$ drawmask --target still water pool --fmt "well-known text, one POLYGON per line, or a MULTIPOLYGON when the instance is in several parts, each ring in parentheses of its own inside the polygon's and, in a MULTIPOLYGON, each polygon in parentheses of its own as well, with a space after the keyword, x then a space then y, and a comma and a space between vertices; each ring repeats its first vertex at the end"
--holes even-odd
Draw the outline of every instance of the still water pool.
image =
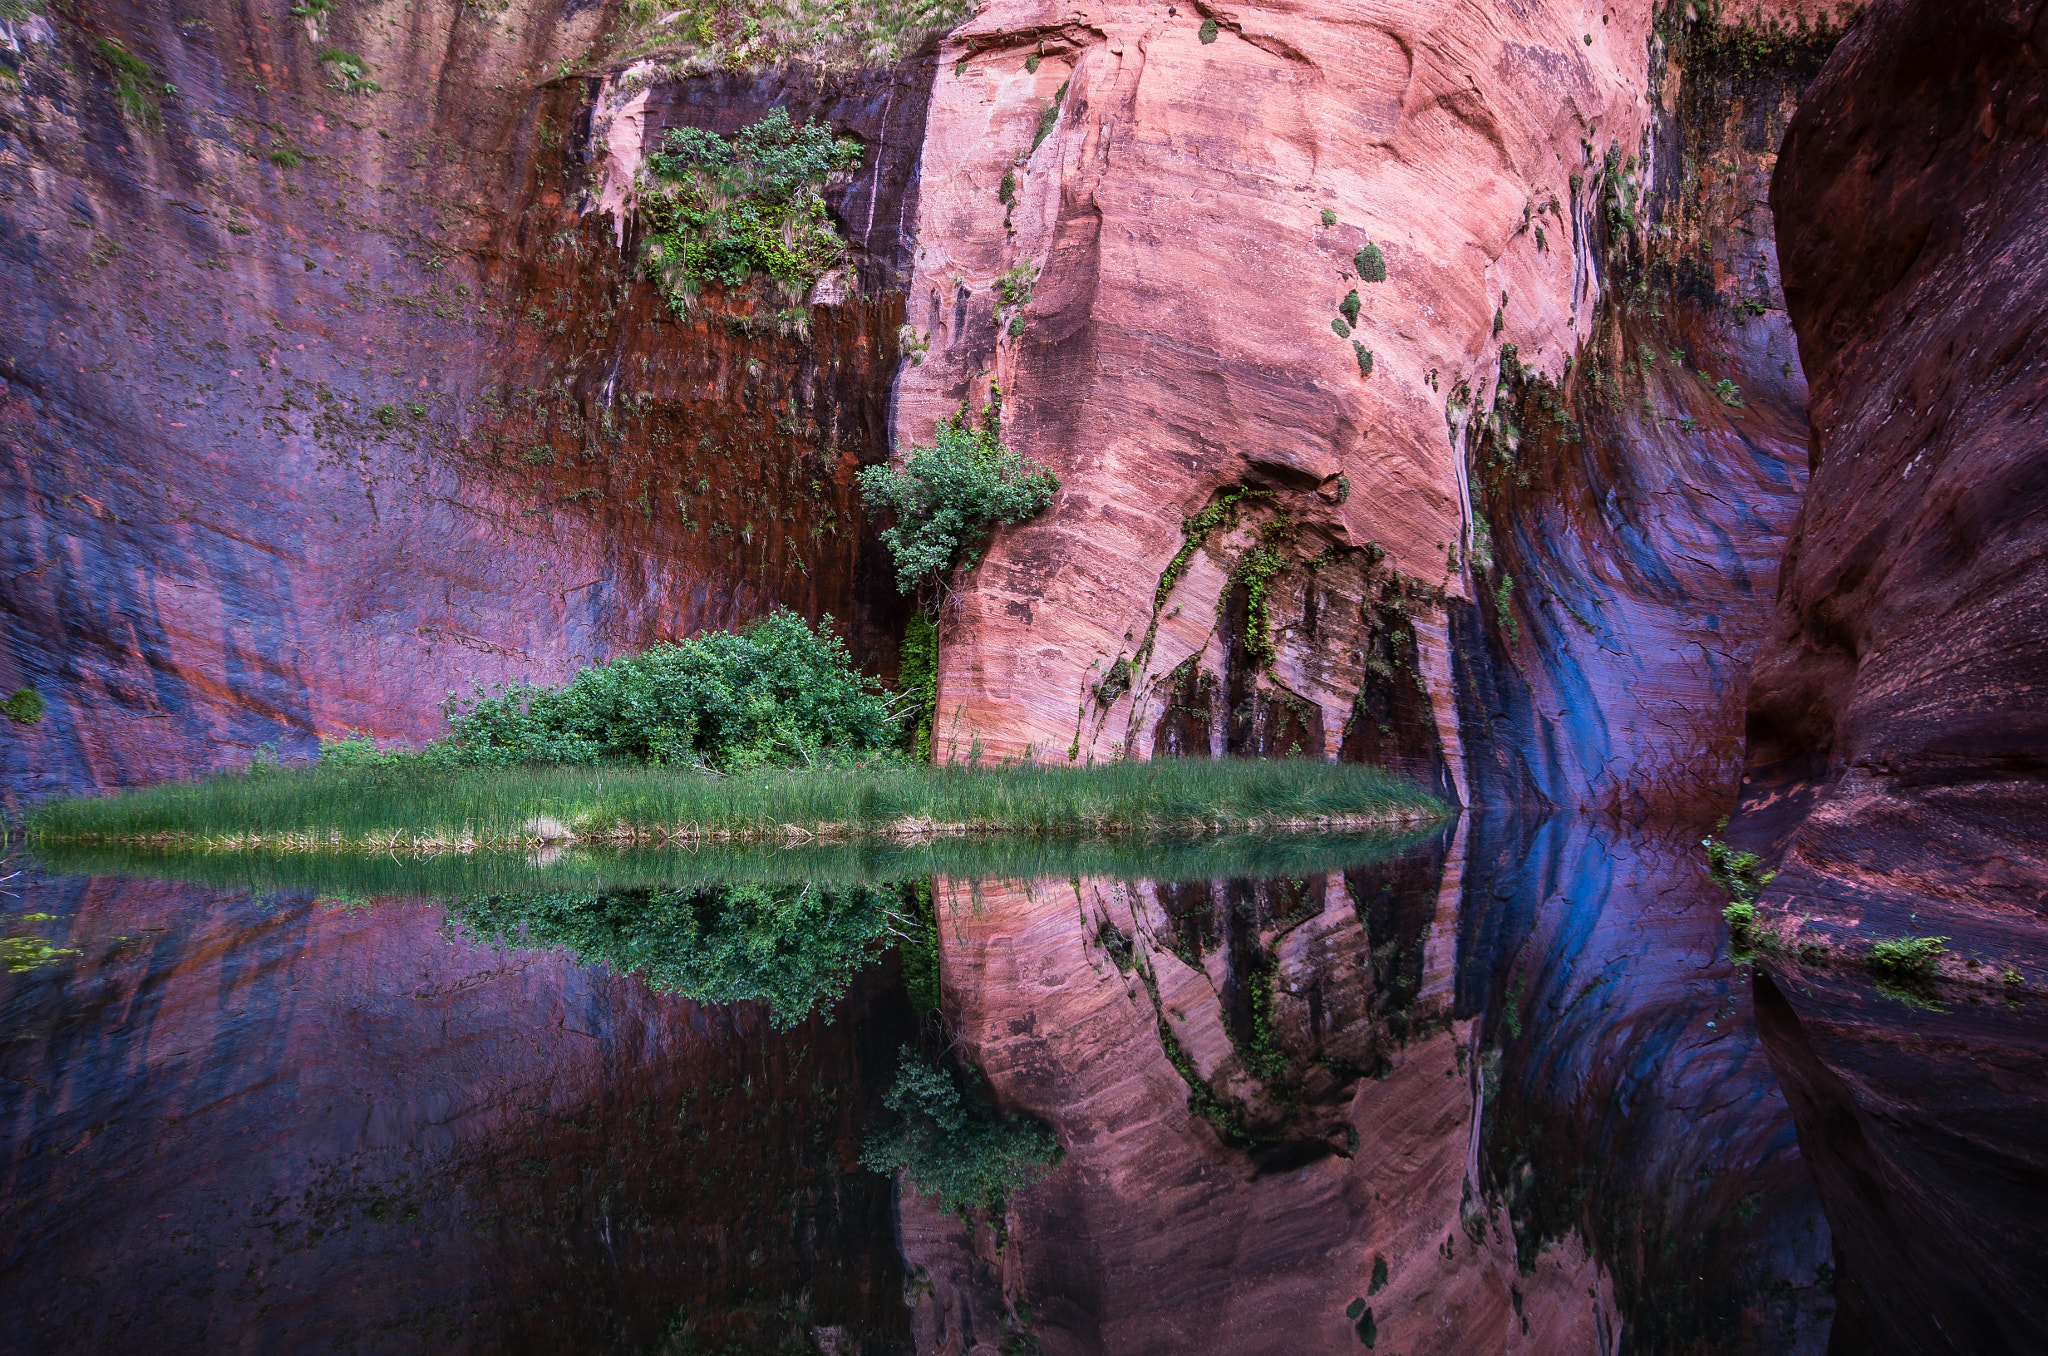
POLYGON ((37 861, 9 886, 10 972, 0 978, 0 1124, 5 1124, 0 1343, 20 1351, 674 1352, 1824 1352, 1835 1304, 1830 1233, 1752 1015, 1750 975, 1731 957, 1697 846, 1580 819, 1461 818, 1403 837, 1123 845, 1071 850, 952 843, 900 849, 402 860, 74 855, 37 861), (944 1073, 988 1124, 1043 1127, 1059 1143, 1058 1165, 999 1209, 959 1213, 860 1162, 865 1147, 902 1124, 885 1099, 910 1064, 944 1073))

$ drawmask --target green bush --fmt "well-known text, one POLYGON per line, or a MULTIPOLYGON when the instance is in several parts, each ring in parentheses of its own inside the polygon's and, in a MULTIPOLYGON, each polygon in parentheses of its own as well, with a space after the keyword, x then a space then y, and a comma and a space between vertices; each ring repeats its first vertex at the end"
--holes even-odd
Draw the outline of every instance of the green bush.
POLYGON ((1204 44, 1213 44, 1219 36, 1219 26, 1217 20, 1212 17, 1205 20, 1198 31, 1198 39, 1204 44))
POLYGON ((1134 673, 1133 666, 1128 658, 1120 655, 1110 668, 1101 682, 1095 686, 1095 698, 1103 706, 1111 706, 1130 690, 1134 673))
POLYGON ((1763 888, 1777 875, 1774 871, 1759 871, 1760 859, 1756 853, 1737 851, 1724 842, 1710 837, 1701 841, 1708 852, 1710 877, 1726 891, 1737 904, 1752 905, 1763 888))
POLYGON ((777 107, 760 122, 739 130, 730 140, 701 128, 671 128, 661 149, 651 154, 638 184, 639 206, 649 234, 647 268, 674 308, 680 312, 703 280, 739 287, 758 272, 776 279, 791 295, 802 291, 843 258, 845 247, 826 210, 823 192, 829 174, 858 165, 864 150, 853 138, 836 138, 822 121, 793 124, 786 110, 777 107))
POLYGON ((884 1173, 902 1172, 914 1191, 935 1195, 945 1207, 963 1215, 978 1207, 999 1214, 1010 1194, 1041 1181, 1057 1165, 1062 1151, 1050 1131, 1028 1118, 1000 1115, 987 1105, 980 1077, 970 1071, 959 1079, 946 1069, 925 1064, 908 1044, 901 1048, 899 1076, 883 1102, 904 1118, 896 1128, 872 1135, 861 1158, 865 1167, 884 1173))
POLYGON ((1745 902, 1733 902, 1724 908, 1722 915, 1729 928, 1731 936, 1739 945, 1747 945, 1751 939, 1756 918, 1755 905, 1745 902))
POLYGON ((1362 305, 1358 291, 1354 288, 1349 291, 1341 303, 1338 309, 1348 324, 1356 326, 1362 305))
POLYGON ((792 1027, 818 1008, 830 1009, 844 993, 853 976, 881 953, 891 936, 894 895, 862 885, 831 891, 810 884, 771 886, 743 883, 717 888, 600 893, 490 895, 453 901, 449 916, 459 930, 476 939, 522 948, 571 950, 581 963, 602 963, 620 974, 637 974, 656 992, 677 993, 702 1003, 764 1002, 776 1027, 792 1027))
MULTIPOLYGON (((1370 377, 1374 367, 1374 360, 1373 353, 1360 342, 1354 340, 1353 345, 1358 366, 1362 377, 1370 377)), ((1345 492, 1348 493, 1348 482, 1342 482, 1345 492)), ((1339 503, 1343 502, 1340 497, 1339 503)))
POLYGON ((998 276, 995 286, 1004 307, 1021 307, 1029 304, 1039 273, 1038 266, 1028 259, 998 276))
POLYGON ((902 465, 867 466, 858 473, 863 497, 871 511, 893 513, 896 522, 880 534, 896 563, 900 591, 908 593, 924 588, 945 589, 956 569, 974 565, 984 538, 996 524, 1020 522, 1048 508, 1059 485, 1055 475, 1033 460, 1008 450, 999 440, 1000 392, 992 389, 991 402, 978 429, 964 410, 939 423, 932 446, 913 444, 902 465))
POLYGON ((0 713, 4 713, 10 720, 23 725, 37 724, 43 716, 46 706, 43 698, 33 689, 24 687, 16 690, 5 702, 0 702, 0 713))
POLYGON ((1349 338, 1351 334, 1350 328, 1343 318, 1339 317, 1331 319, 1331 328, 1336 335, 1341 338, 1349 338))
POLYGON ((1070 84, 1070 80, 1060 86, 1053 97, 1043 109, 1033 140, 1031 149, 1034 153, 1038 147, 1055 128, 1063 101, 1070 84))
POLYGON ((1895 980, 1922 981, 1933 977, 1945 952, 1946 936, 1892 938, 1876 942, 1865 960, 1866 968, 1874 975, 1895 980))
POLYGON ((450 761, 489 764, 537 762, 584 763, 613 759, 729 770, 818 760, 844 762, 890 749, 900 737, 878 683, 856 671, 842 641, 791 613, 778 610, 741 633, 710 632, 583 670, 563 688, 519 683, 490 694, 480 687, 471 699, 450 698, 450 761))
POLYGON ((1383 254, 1376 244, 1369 242, 1354 255, 1354 268, 1360 280, 1369 283, 1379 283, 1387 280, 1387 270, 1383 254))
POLYGON ((380 92, 381 87, 377 82, 368 78, 368 66, 362 57, 340 48, 330 48, 319 52, 318 59, 322 64, 333 66, 338 77, 333 87, 349 94, 364 94, 380 92))
POLYGON ((909 913, 908 918, 899 920, 906 926, 899 930, 898 953, 906 994, 920 1018, 940 1008, 943 993, 939 936, 929 877, 897 886, 909 913))

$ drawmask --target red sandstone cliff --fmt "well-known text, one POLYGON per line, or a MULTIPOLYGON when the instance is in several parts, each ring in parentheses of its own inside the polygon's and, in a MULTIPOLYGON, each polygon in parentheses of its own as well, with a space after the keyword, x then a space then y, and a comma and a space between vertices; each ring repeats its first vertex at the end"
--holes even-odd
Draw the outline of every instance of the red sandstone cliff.
POLYGON ((1080 761, 1192 751, 1340 756, 1384 763, 1467 802, 1610 805, 1711 817, 1734 789, 1748 660, 1766 617, 1781 538, 1803 490, 1804 400, 1761 197, 1783 125, 1827 42, 1818 32, 1724 61, 1726 29, 1627 5, 1588 19, 1535 5, 1373 12, 1236 9, 1047 11, 1003 3, 983 9, 944 48, 927 134, 909 318, 931 350, 900 382, 897 441, 928 437, 933 420, 999 382, 1010 441, 1059 471, 1065 487, 1050 513, 1002 535, 944 619, 941 667, 941 752, 1080 761), (1356 276, 1368 241, 1386 263, 1383 283, 1356 276))
POLYGON ((206 0, 179 9, 95 3, 8 25, 12 76, 0 89, 0 272, 9 322, 0 341, 0 580, 0 689, 33 686, 52 706, 38 726, 6 726, 0 769, 7 804, 61 790, 132 784, 245 762, 261 743, 294 755, 347 728, 413 740, 439 733, 439 700, 474 681, 559 680, 583 664, 784 605, 849 626, 857 654, 887 671, 903 619, 851 483, 856 465, 884 457, 906 247, 897 222, 913 183, 929 63, 847 75, 795 70, 657 86, 643 101, 653 121, 735 126, 778 106, 825 117, 869 146, 861 171, 831 196, 854 242, 857 272, 803 313, 808 332, 766 319, 750 298, 713 298, 680 322, 635 267, 637 242, 597 206, 604 149, 586 144, 617 6, 431 1, 395 13, 344 4, 313 20, 206 0), (149 66, 159 125, 121 110, 108 43, 149 66), (357 53, 382 89, 349 95, 320 51, 357 53))
POLYGON ((1155 750, 1185 661, 1220 685, 1213 743, 1241 750, 1336 755, 1371 645, 1367 600, 1412 608, 1421 640, 1416 668, 1460 786, 1442 597, 1467 597, 1471 512, 1456 435, 1492 397, 1495 311, 1529 360, 1556 374, 1590 328, 1600 293, 1581 230, 1589 138, 1638 148, 1650 113, 1644 76, 1648 7, 1618 12, 1589 36, 1577 15, 1476 5, 1414 13, 1096 6, 1068 12, 1009 2, 986 7, 946 43, 930 115, 909 322, 932 335, 930 356, 903 379, 897 438, 920 438, 986 374, 1006 387, 1009 438, 1064 477, 1054 509, 1000 540, 942 631, 941 722, 994 754, 1088 761, 1155 750), (1224 622, 1232 567, 1266 538, 1282 555, 1263 623, 1277 650, 1271 668, 1241 660, 1247 628, 1224 622), (1272 493, 1193 552, 1178 580, 1167 579, 1188 519, 1240 484, 1272 493), (996 278, 1026 265, 1040 270, 1028 303, 1004 308, 996 278), (1095 691, 1120 659, 1136 669, 1127 694, 1105 702, 1095 691), (1385 259, 1385 282, 1360 280, 1353 259, 1371 242, 1385 259), (1357 291, 1355 339, 1331 332, 1347 294, 1357 291), (1016 205, 998 201, 1007 175, 1016 205))

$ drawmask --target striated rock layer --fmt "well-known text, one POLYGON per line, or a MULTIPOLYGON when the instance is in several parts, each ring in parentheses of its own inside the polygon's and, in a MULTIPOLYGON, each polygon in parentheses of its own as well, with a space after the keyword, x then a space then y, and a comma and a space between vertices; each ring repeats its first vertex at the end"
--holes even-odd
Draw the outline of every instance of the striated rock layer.
POLYGON ((930 62, 865 74, 723 77, 642 91, 634 115, 644 131, 691 120, 729 128, 780 106, 859 136, 868 159, 829 195, 855 245, 855 267, 807 304, 713 293, 680 320, 637 273, 637 240, 597 204, 613 127, 590 128, 616 7, 550 0, 488 6, 433 0, 394 13, 346 4, 307 19, 202 0, 173 12, 149 5, 66 8, 6 25, 13 76, 0 91, 0 270, 10 322, 0 343, 1 689, 35 688, 50 712, 0 739, 0 797, 129 784, 245 762, 264 743, 293 755, 348 729, 411 740, 439 733, 441 698, 476 681, 560 680, 580 665, 781 606, 836 617, 864 661, 889 672, 903 616, 851 485, 857 464, 886 456, 888 387, 897 363, 905 194, 912 196, 930 62), (148 110, 123 112, 109 50, 149 66, 148 110), (356 53, 380 89, 351 95, 322 51, 356 53))
POLYGON ((1578 13, 1476 4, 1347 12, 1247 6, 1181 11, 1106 4, 1059 10, 1016 1, 987 6, 944 45, 927 135, 908 323, 930 336, 930 353, 901 381, 898 440, 914 439, 991 378, 1005 389, 1008 441, 1058 471, 1064 486, 1051 512, 1001 537, 943 622, 939 724, 989 754, 1089 761, 1156 750, 1193 706, 1216 749, 1336 756, 1361 687, 1372 681, 1421 734, 1405 750, 1423 772, 1439 757, 1460 781, 1443 600, 1469 596, 1470 502, 1453 436, 1494 388, 1498 334, 1554 375, 1590 330, 1600 291, 1586 232, 1588 137, 1637 147, 1651 115, 1643 76, 1648 6, 1620 9, 1588 34, 1578 13), (1244 486, 1260 494, 1199 539, 1182 525, 1244 486), (1123 663, 1130 682, 1102 685, 1123 663))
POLYGON ((1781 548, 1805 487, 1806 393, 1780 286, 1766 189, 1786 123, 1835 36, 1835 29, 1790 27, 1761 45, 1758 30, 1665 21, 1650 45, 1656 116, 1639 158, 1609 145, 1594 214, 1595 262, 1609 281, 1593 330, 1561 382, 1531 370, 1518 348, 1504 345, 1493 410, 1469 425, 1464 445, 1483 548, 1475 553, 1473 605, 1452 604, 1454 663, 1469 779, 1480 804, 1589 804, 1614 812, 1704 825, 1727 810, 1738 784, 1749 665, 1769 618, 1781 548))
POLYGON ((2025 1260, 2048 1245, 2048 1158, 2040 1132, 2044 1045, 2037 1012, 2048 962, 2048 465, 2041 418, 2048 376, 2037 349, 2048 298, 2048 21, 2034 5, 1945 6, 1887 0, 1838 49, 1793 121, 1772 185, 1788 300, 1812 386, 1813 476, 1785 563, 1775 624, 1756 666, 1749 705, 1749 785, 1734 832, 1775 858, 1781 872, 1761 900, 1791 952, 1824 968, 1780 962, 1775 982, 1759 981, 1759 1010, 1832 1219, 1844 1280, 1838 1351, 2042 1351, 2039 1287, 2025 1260), (1950 953, 1931 985, 1878 991, 1838 961, 1858 961, 1880 939, 1942 936, 1950 953))
MULTIPOLYGON (((1051 512, 1003 535, 947 607, 941 642, 940 753, 1080 761, 1189 752, 1322 755, 1382 763, 1467 803, 1582 805, 1710 818, 1735 789, 1748 659, 1768 614, 1779 547, 1803 488, 1805 387, 1785 320, 1763 191, 1783 126, 1834 31, 1815 25, 1760 52, 1716 24, 1619 5, 1592 22, 1547 6, 1381 7, 1365 13, 1258 9, 1045 11, 1009 2, 986 8, 947 42, 931 103, 908 320, 930 351, 900 382, 897 440, 927 438, 934 419, 1000 385, 1009 441, 1059 472, 1064 486, 1051 512)), ((1797 5, 1759 16, 1790 24, 1797 5)))

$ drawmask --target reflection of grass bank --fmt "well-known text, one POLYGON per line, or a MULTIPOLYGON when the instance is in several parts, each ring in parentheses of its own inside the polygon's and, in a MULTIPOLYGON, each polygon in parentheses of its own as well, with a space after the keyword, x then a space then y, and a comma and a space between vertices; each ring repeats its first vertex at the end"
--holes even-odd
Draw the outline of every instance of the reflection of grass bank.
POLYGON ((635 766, 460 768, 400 764, 264 769, 99 798, 51 802, 29 815, 30 837, 40 842, 123 842, 302 851, 426 851, 539 846, 552 842, 909 841, 959 835, 1004 835, 1063 841, 1131 835, 1357 828, 1439 815, 1440 802, 1376 769, 1324 762, 1173 759, 1076 769, 1051 767, 768 770, 725 776, 635 766))
POLYGON ((1422 830, 1393 833, 1259 837, 1231 835, 1159 839, 1122 838, 1079 842, 1016 837, 947 837, 921 843, 870 842, 784 846, 727 844, 688 848, 575 847, 534 852, 483 851, 411 854, 161 849, 52 843, 39 846, 36 859, 45 869, 74 875, 116 875, 178 880, 259 892, 302 892, 350 902, 401 896, 458 897, 567 890, 602 891, 699 888, 735 884, 844 886, 937 876, 960 880, 1032 880, 1091 876, 1176 881, 1306 876, 1344 870, 1406 847, 1422 830))

